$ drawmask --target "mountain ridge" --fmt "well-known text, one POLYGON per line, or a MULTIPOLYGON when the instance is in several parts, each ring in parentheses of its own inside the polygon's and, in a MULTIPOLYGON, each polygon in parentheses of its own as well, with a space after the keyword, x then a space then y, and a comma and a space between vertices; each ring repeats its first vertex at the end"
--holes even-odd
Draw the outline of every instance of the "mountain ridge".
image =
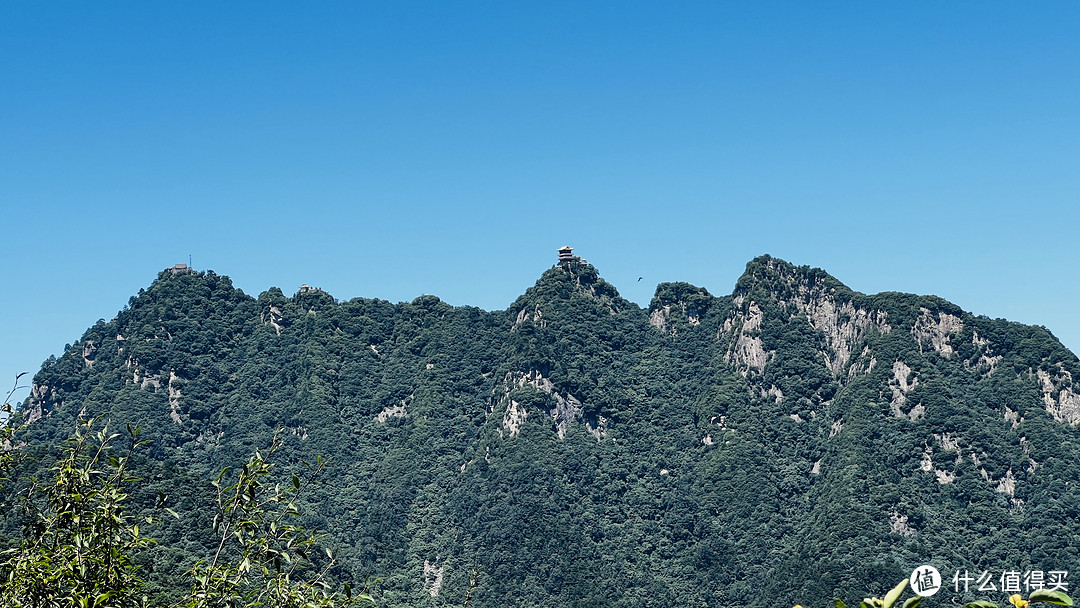
MULTIPOLYGON (((730 295, 718 296, 684 282, 660 282, 648 308, 628 301, 590 265, 578 259, 559 261, 503 311, 451 306, 431 295, 396 304, 376 299, 339 300, 307 285, 288 297, 277 287, 249 297, 215 272, 164 272, 110 321, 99 321, 62 355, 43 364, 23 409, 34 419, 31 436, 42 443, 61 440, 79 415, 139 423, 153 440, 146 456, 196 478, 207 478, 283 428, 289 458, 335 457, 313 519, 340 549, 347 574, 386 576, 383 600, 398 606, 444 605, 469 589, 471 571, 485 572, 473 601, 492 607, 511 597, 526 605, 769 605, 776 596, 792 603, 885 590, 921 563, 988 568, 1003 564, 1051 570, 1075 566, 1080 498, 1077 450, 1080 403, 1074 383, 1080 364, 1046 329, 979 317, 935 296, 857 293, 822 270, 763 256, 751 260, 730 295)), ((162 532, 175 549, 169 564, 182 564, 201 542, 195 533, 168 528, 162 532)))

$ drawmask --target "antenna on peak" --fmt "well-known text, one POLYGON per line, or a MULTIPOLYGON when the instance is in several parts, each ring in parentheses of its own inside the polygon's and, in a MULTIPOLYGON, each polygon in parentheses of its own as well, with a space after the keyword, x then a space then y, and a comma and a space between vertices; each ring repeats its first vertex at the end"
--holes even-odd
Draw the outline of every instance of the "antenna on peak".
POLYGON ((192 257, 190 253, 189 254, 189 265, 188 263, 189 268, 193 268, 192 263, 192 257))

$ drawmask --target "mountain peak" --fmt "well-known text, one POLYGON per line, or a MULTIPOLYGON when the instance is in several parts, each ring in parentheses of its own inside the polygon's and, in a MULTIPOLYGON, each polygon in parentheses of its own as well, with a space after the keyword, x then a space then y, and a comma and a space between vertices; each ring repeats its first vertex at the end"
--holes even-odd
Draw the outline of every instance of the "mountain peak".
POLYGON ((566 301, 579 299, 596 302, 613 313, 633 306, 633 304, 621 297, 617 289, 601 277, 597 269, 581 257, 572 255, 572 250, 568 245, 559 249, 556 264, 543 273, 534 286, 530 288, 511 305, 511 310, 518 310, 525 306, 538 306, 541 302, 566 301))
POLYGON ((774 299, 786 299, 796 296, 808 297, 811 292, 835 293, 851 293, 850 289, 841 282, 823 270, 805 265, 799 266, 766 254, 755 258, 747 263, 746 269, 737 282, 733 295, 748 297, 767 294, 774 299))

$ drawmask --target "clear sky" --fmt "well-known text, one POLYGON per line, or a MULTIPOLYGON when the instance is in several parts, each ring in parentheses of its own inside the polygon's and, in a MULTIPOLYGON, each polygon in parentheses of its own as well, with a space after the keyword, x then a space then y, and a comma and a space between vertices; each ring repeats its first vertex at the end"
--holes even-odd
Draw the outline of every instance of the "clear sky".
POLYGON ((538 2, 8 2, 0 4, 0 201, 3 217, 0 377, 36 369, 100 318, 109 319, 163 268, 192 257, 196 269, 213 269, 253 296, 273 285, 293 294, 302 282, 322 287, 340 300, 360 296, 401 301, 429 292, 455 304, 504 309, 554 263, 556 247, 571 244, 629 299, 646 306, 658 282, 684 280, 727 295, 749 260, 764 253, 825 269, 856 291, 894 290, 941 296, 974 313, 1045 326, 1075 352, 1080 351, 1078 252, 1080 185, 1080 2, 595 2, 538 2))

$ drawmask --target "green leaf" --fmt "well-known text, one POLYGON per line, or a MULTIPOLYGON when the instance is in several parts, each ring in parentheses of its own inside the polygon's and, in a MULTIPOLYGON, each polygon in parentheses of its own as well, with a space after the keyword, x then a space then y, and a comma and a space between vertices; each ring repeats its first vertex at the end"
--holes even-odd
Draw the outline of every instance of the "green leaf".
POLYGON ((885 595, 883 602, 883 608, 891 608, 900 597, 908 586, 909 582, 907 579, 904 579, 885 595))
POLYGON ((1038 602, 1069 606, 1073 606, 1073 600, 1066 594, 1061 591, 1040 589, 1031 593, 1027 600, 1031 602, 1038 602))
POLYGON ((997 604, 991 602, 985 601, 975 601, 964 604, 963 608, 998 608, 997 604))
POLYGON ((835 608, 847 608, 847 607, 843 601, 837 598, 834 598, 834 600, 835 608))
POLYGON ((905 601, 902 608, 916 608, 923 598, 923 597, 917 595, 905 601))

